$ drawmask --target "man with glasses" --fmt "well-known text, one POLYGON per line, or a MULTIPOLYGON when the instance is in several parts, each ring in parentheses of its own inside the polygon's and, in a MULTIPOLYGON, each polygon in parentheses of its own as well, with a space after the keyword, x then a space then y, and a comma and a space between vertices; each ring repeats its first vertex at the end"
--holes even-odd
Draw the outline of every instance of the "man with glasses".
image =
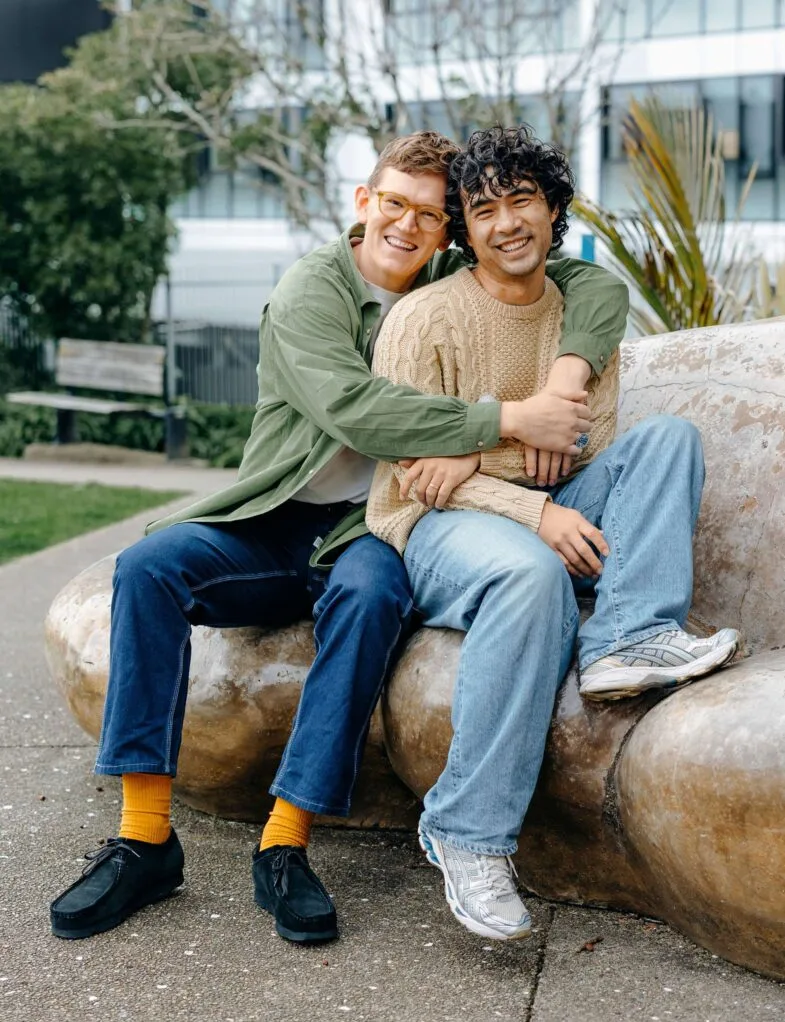
POLYGON ((578 434, 588 428, 584 390, 573 381, 576 362, 600 372, 625 330, 627 289, 605 270, 565 259, 550 270, 566 299, 560 356, 544 390, 527 401, 471 403, 453 397, 433 396, 371 376, 370 366, 375 339, 385 315, 405 293, 451 273, 464 263, 459 253, 447 250, 445 192, 447 169, 459 147, 437 133, 423 132, 391 142, 356 197, 357 224, 335 241, 304 257, 285 274, 264 309, 260 326, 259 401, 235 485, 153 525, 153 533, 118 556, 113 591, 109 682, 96 772, 123 776, 123 807, 119 834, 91 858, 84 875, 51 904, 52 932, 64 938, 84 937, 112 928, 143 906, 166 896, 183 882, 183 851, 169 821, 171 782, 176 770, 186 700, 192 626, 281 626, 314 613, 316 653, 271 793, 277 798, 252 863, 256 903, 273 915, 280 935, 306 944, 337 936, 334 905, 308 863, 306 851, 313 814, 347 815, 369 721, 392 662, 410 626, 413 599, 403 562, 394 549, 366 532, 363 512, 376 462, 492 451, 506 435, 540 449, 546 435, 559 434, 558 452, 540 457, 543 477, 564 470, 578 434))

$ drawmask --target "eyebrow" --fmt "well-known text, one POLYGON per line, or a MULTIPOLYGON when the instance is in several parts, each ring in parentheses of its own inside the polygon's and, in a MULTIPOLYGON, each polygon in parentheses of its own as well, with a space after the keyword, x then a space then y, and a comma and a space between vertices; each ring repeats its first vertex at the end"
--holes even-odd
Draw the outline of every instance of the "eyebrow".
POLYGON ((531 196, 537 194, 539 188, 533 183, 524 184, 522 183, 502 196, 495 196, 487 198, 480 198, 470 204, 470 209, 474 210, 491 205, 499 201, 503 198, 515 197, 521 195, 531 196))

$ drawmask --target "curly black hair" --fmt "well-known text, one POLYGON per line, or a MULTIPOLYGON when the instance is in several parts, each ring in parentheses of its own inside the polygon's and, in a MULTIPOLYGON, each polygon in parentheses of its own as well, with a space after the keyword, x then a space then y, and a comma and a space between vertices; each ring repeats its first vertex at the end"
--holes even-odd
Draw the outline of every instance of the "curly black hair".
POLYGON ((565 156, 558 148, 537 138, 528 124, 512 128, 494 127, 473 132, 463 150, 452 161, 448 177, 446 211, 451 217, 449 228, 451 238, 470 260, 477 261, 469 240, 463 205, 466 198, 471 202, 477 199, 487 190, 497 196, 519 184, 524 179, 533 181, 542 191, 551 211, 559 210, 553 224, 553 250, 561 247, 567 228, 567 211, 574 195, 575 179, 565 156))

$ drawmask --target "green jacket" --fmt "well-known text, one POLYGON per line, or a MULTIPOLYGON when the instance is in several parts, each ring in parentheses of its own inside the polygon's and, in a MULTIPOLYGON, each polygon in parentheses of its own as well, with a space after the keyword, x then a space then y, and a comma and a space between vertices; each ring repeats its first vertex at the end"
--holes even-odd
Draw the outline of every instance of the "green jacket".
MULTIPOLYGON (((469 403, 448 396, 430 396, 370 374, 370 341, 380 308, 358 272, 349 241, 363 232, 358 226, 298 261, 284 274, 263 311, 260 328, 259 400, 235 484, 150 525, 147 532, 185 521, 226 522, 262 515, 290 498, 345 445, 376 460, 395 461, 405 457, 448 456, 494 448, 499 442, 500 403, 469 403)), ((567 258, 549 261, 547 271, 566 298, 560 354, 575 353, 587 360, 598 374, 624 334, 628 305, 627 287, 609 272, 588 262, 567 258)), ((365 533, 363 504, 340 522, 314 555, 313 563, 328 567, 347 543, 365 533)), ((466 264, 459 251, 452 249, 438 254, 419 272, 415 288, 440 279, 466 264)))

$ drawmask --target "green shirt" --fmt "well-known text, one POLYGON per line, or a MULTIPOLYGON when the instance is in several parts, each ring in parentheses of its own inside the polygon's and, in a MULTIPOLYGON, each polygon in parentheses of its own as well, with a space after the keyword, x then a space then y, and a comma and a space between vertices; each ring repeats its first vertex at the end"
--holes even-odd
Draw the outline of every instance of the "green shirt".
MULTIPOLYGON (((300 259, 285 273, 264 309, 260 325, 259 394, 256 412, 235 484, 149 526, 148 532, 183 521, 226 522, 262 515, 292 497, 345 446, 377 460, 394 461, 407 457, 450 456, 491 449, 499 443, 500 403, 492 402, 471 404, 454 397, 428 395, 370 374, 370 340, 381 309, 359 273, 351 248, 351 238, 362 236, 362 228, 358 224, 334 241, 300 259)), ((546 270, 565 296, 563 331, 559 354, 579 354, 599 374, 624 334, 628 305, 627 288, 619 279, 597 265, 566 257, 548 262, 546 270)), ((314 563, 329 566, 347 543, 366 532, 362 504, 336 527, 314 556, 314 563)), ((457 249, 436 254, 417 276, 414 287, 424 286, 453 272, 466 263, 457 249)))

